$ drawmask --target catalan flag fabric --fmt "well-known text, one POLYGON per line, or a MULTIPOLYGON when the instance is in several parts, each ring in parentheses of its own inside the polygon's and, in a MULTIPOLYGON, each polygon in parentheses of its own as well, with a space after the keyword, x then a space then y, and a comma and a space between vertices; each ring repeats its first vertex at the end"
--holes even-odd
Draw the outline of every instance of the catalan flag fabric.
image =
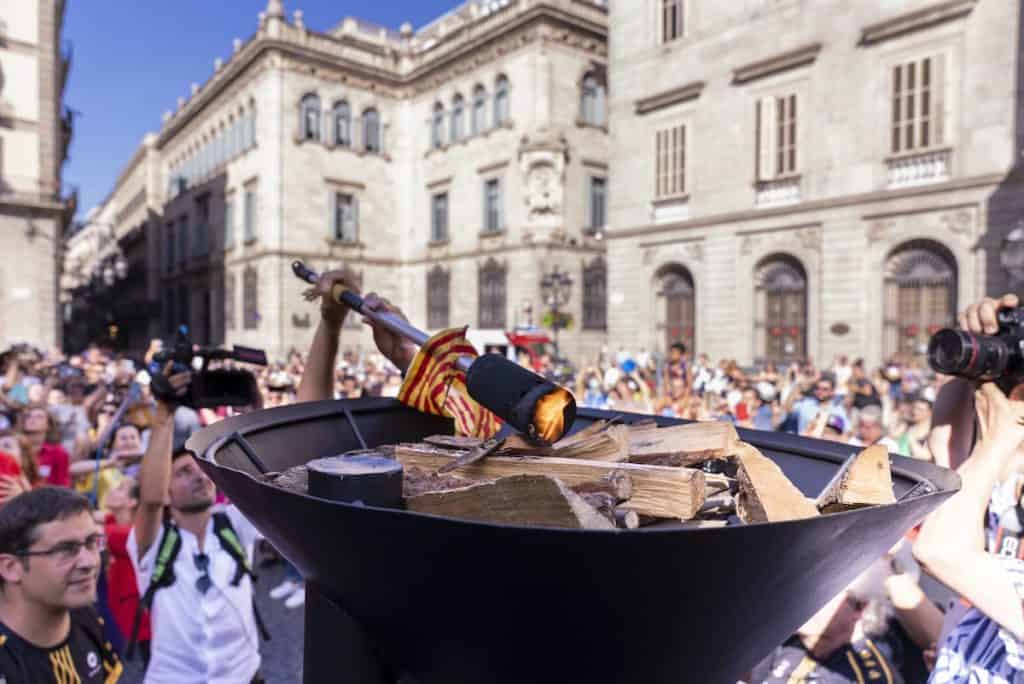
POLYGON ((454 420, 457 434, 487 439, 497 433, 501 427, 500 419, 471 398, 466 387, 466 374, 457 367, 456 362, 460 356, 477 357, 477 352, 465 337, 467 327, 444 330, 434 335, 421 348, 407 372, 405 380, 397 397, 403 403, 422 412, 448 417, 454 420))

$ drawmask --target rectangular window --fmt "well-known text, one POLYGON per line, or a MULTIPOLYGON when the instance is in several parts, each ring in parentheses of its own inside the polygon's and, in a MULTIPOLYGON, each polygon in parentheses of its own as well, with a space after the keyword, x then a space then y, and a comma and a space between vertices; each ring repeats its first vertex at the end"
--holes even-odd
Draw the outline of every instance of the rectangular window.
POLYGON ((656 135, 656 198, 666 198, 683 195, 686 191, 686 180, 685 176, 686 160, 686 138, 687 132, 685 124, 659 131, 656 135))
POLYGON ((165 263, 165 271, 169 273, 173 272, 175 261, 175 247, 174 222, 168 222, 165 226, 165 242, 166 246, 165 263))
POLYGON ((593 233, 603 229, 606 225, 606 179, 598 177, 591 177, 589 185, 588 204, 588 232, 593 233))
POLYGON ((244 200, 244 239, 246 243, 256 239, 257 231, 256 217, 257 205, 257 197, 255 187, 245 189, 244 200))
POLYGON ((432 196, 431 227, 431 242, 442 242, 448 240, 448 197, 447 193, 440 193, 432 196))
POLYGON ((347 242, 356 242, 358 238, 358 198, 351 194, 332 191, 332 239, 347 242))
POLYGON ((484 187, 484 232, 500 232, 503 228, 501 185, 499 179, 486 180, 484 187))
POLYGON ((661 0, 662 12, 662 43, 667 43, 678 39, 684 37, 684 0, 661 0))
POLYGON ((756 126, 757 176, 758 180, 765 181, 798 173, 797 129, 798 97, 794 94, 761 98, 756 105, 756 126))
POLYGON ((209 216, 210 195, 206 194, 196 199, 196 215, 194 228, 193 251, 193 256, 205 255, 207 251, 209 216))
POLYGON ((236 277, 234 273, 228 272, 225 279, 224 302, 225 329, 231 331, 235 329, 235 325, 236 277))
POLYGON ((189 217, 187 214, 180 217, 178 230, 179 244, 178 257, 179 263, 183 265, 188 261, 189 253, 188 249, 189 243, 189 217))
POLYGON ((234 219, 234 197, 229 197, 225 199, 224 228, 224 248, 226 249, 234 246, 234 219))
POLYGON ((945 55, 939 54, 894 66, 892 70, 892 108, 891 153, 897 154, 944 145, 945 55))

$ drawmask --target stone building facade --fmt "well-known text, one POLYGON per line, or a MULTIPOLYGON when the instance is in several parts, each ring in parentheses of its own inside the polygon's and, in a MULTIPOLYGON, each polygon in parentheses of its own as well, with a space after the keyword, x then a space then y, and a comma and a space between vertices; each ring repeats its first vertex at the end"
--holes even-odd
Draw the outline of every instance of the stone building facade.
POLYGON ((0 4, 0 253, 7 257, 0 266, 0 348, 25 342, 44 347, 59 345, 61 332, 58 310, 59 251, 68 219, 73 211, 74 197, 63 197, 61 175, 71 135, 71 117, 61 103, 70 64, 70 52, 60 44, 65 7, 63 0, 21 0, 0 4))
MULTIPOLYGON (((304 285, 291 274, 291 260, 302 259, 319 271, 345 262, 360 275, 364 290, 375 290, 403 306, 410 319, 429 329, 458 325, 499 330, 542 320, 541 277, 559 267, 575 280, 567 310, 575 320, 560 336, 564 352, 573 355, 598 348, 606 338, 604 241, 608 156, 606 105, 607 11, 603 2, 588 0, 474 0, 415 32, 406 24, 399 33, 349 18, 324 34, 306 28, 300 10, 287 18, 282 1, 270 0, 251 39, 235 42, 230 59, 216 61, 213 75, 166 115, 161 130, 145 141, 96 215, 112 217, 117 241, 140 229, 148 262, 143 310, 149 313, 147 334, 166 335, 179 322, 189 323, 198 341, 259 346, 278 359, 290 348, 309 346, 318 312, 300 298, 304 285)), ((359 324, 343 331, 342 346, 367 348, 373 343, 359 324)))
POLYGON ((953 312, 985 294, 1013 288, 999 261, 1005 239, 1024 215, 1020 167, 1023 149, 1021 3, 978 0, 748 0, 716 3, 691 0, 638 0, 613 3, 610 10, 611 154, 610 229, 608 235, 610 337, 615 347, 661 349, 679 338, 717 358, 733 357, 743 364, 807 357, 828 363, 835 353, 864 358, 873 365, 892 357, 919 358, 930 333, 953 320, 953 312))

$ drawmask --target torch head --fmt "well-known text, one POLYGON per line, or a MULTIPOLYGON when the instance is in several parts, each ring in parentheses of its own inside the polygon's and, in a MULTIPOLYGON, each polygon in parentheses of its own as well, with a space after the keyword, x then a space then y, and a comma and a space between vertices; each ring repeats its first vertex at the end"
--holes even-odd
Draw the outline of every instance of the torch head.
POLYGON ((550 444, 560 439, 572 425, 576 416, 576 406, 572 395, 565 389, 497 354, 484 354, 473 361, 467 373, 467 388, 471 397, 511 426, 540 444, 550 444))

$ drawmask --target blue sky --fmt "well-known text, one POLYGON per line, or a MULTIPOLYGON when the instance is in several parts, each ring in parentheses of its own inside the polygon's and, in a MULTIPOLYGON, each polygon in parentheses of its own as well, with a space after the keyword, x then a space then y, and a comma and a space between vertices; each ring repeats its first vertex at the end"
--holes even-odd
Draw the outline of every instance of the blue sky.
MULTIPOLYGON (((151 0, 72 0, 68 4, 63 36, 73 45, 74 59, 64 102, 78 113, 69 159, 64 170, 64 183, 79 186, 79 219, 89 209, 102 201, 146 132, 159 130, 162 112, 175 108, 177 96, 187 96, 191 82, 203 83, 212 72, 214 57, 228 58, 234 37, 246 39, 256 30, 258 13, 266 7, 266 0, 176 0, 170 3, 151 0)), ((284 0, 289 18, 295 9, 303 9, 306 26, 324 32, 348 15, 397 29, 404 20, 419 28, 459 4, 459 0, 309 0, 299 2, 284 0)))

